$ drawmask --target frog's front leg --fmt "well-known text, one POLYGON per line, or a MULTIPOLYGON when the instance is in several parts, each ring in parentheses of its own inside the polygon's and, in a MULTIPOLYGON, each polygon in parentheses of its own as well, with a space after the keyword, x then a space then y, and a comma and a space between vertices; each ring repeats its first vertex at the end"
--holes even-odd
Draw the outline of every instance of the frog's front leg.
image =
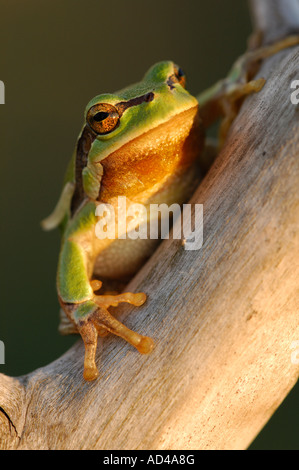
POLYGON ((134 294, 129 292, 118 295, 110 296, 95 296, 91 299, 79 304, 68 304, 60 300, 62 307, 71 320, 75 323, 82 338, 85 346, 84 371, 84 379, 90 381, 96 379, 99 375, 95 360, 98 336, 104 336, 106 331, 121 337, 134 346, 140 353, 147 354, 153 349, 153 342, 151 338, 139 334, 131 330, 111 315, 108 309, 111 306, 116 306, 121 302, 126 302, 136 306, 142 305, 145 301, 146 297, 144 293, 138 293, 134 294))
POLYGON ((101 285, 100 281, 91 281, 93 263, 85 246, 92 244, 92 230, 88 230, 85 220, 85 231, 80 234, 80 227, 75 221, 72 227, 65 236, 62 245, 59 261, 57 277, 57 282, 60 305, 68 317, 75 325, 83 340, 85 346, 84 375, 85 380, 94 380, 98 375, 95 358, 98 336, 104 336, 107 331, 123 338, 131 344, 140 352, 145 354, 150 352, 153 348, 153 343, 152 339, 132 331, 111 315, 107 308, 111 306, 115 307, 122 302, 126 302, 139 307, 146 301, 146 295, 142 293, 124 293, 117 295, 95 295, 94 291, 98 289, 101 285))

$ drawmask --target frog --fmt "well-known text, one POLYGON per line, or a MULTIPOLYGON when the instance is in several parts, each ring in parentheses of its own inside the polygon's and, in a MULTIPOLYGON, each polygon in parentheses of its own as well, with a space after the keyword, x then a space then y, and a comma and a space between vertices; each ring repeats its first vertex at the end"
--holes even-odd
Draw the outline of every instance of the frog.
POLYGON ((195 97, 187 90, 185 73, 175 62, 167 60, 154 64, 140 81, 117 92, 97 95, 86 106, 83 123, 71 160, 67 169, 60 198, 52 214, 42 221, 42 226, 46 231, 58 227, 61 231, 61 247, 58 262, 56 283, 61 316, 59 331, 63 334, 79 333, 85 346, 83 378, 87 381, 94 381, 100 374, 95 360, 98 340, 110 333, 122 338, 143 354, 149 354, 154 348, 154 339, 129 329, 112 314, 109 307, 116 307, 121 303, 128 303, 136 307, 142 306, 146 301, 146 292, 123 292, 123 288, 116 290, 103 290, 104 284, 124 286, 147 260, 156 248, 158 240, 124 237, 102 238, 96 237, 97 209, 104 204, 117 210, 119 197, 125 198, 127 205, 141 204, 148 209, 151 204, 182 204, 188 200, 201 178, 200 159, 204 152, 206 128, 217 119, 221 119, 219 140, 222 145, 241 104, 246 96, 263 88, 265 79, 253 79, 253 64, 281 49, 298 43, 298 37, 288 42, 284 40, 275 44, 249 52, 237 60, 227 78, 195 97))

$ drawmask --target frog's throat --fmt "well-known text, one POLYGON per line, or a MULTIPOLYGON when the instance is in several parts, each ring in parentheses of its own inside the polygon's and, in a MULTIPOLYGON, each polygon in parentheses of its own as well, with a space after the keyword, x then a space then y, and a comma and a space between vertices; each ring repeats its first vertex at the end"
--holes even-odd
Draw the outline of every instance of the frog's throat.
MULTIPOLYGON (((101 161, 101 178, 97 200, 107 201, 111 198, 124 195, 131 198, 153 187, 158 183, 174 175, 179 175, 185 172, 199 156, 203 147, 204 139, 204 134, 201 121, 197 107, 193 107, 177 115, 171 119, 142 134, 125 144, 101 161)), ((87 168, 93 169, 88 164, 87 168)))
MULTIPOLYGON (((161 177, 165 177, 165 171, 173 172, 179 160, 182 163, 199 153, 202 147, 203 131, 198 112, 198 103, 160 122, 156 126, 136 135, 131 136, 130 142, 122 140, 114 146, 108 155, 89 158, 87 162, 80 159, 78 167, 81 171, 82 178, 78 175, 76 179, 78 186, 76 193, 79 202, 84 194, 92 200, 99 200, 103 182, 105 188, 114 188, 112 196, 118 195, 126 195, 127 188, 130 193, 133 186, 137 192, 146 190, 148 186, 156 183, 161 177), (190 142, 194 143, 190 152, 190 142)), ((90 144, 90 136, 86 129, 82 134, 82 140, 86 139, 88 143, 83 146, 90 149, 95 139, 90 144)))

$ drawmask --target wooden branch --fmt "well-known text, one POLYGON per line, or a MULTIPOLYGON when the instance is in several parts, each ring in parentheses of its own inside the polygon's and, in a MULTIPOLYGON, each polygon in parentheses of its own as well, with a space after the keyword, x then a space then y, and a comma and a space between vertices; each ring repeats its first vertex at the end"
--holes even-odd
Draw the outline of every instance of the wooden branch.
POLYGON ((266 44, 272 43, 277 40, 293 34, 298 34, 299 27, 298 23, 299 13, 299 5, 298 0, 276 0, 272 1, 262 0, 249 0, 254 24, 255 24, 255 29, 263 34, 263 43, 266 44))
MULTIPOLYGON (((98 351, 98 361, 101 377, 93 383, 85 383, 82 378, 84 348, 81 340, 58 360, 25 376, 14 378, 0 375, 0 404, 1 448, 17 449, 243 449, 247 447, 285 397, 298 378, 298 366, 291 361, 291 343, 299 339, 298 318, 298 254, 299 118, 296 106, 290 102, 290 83, 298 76, 299 48, 293 48, 267 60, 259 74, 268 79, 264 89, 247 100, 233 126, 225 147, 193 197, 192 202, 204 205, 204 243, 200 251, 186 251, 179 240, 165 240, 129 286, 134 291, 145 291, 148 295, 148 302, 139 309, 119 308, 119 317, 130 327, 154 338, 156 346, 151 355, 142 356, 118 337, 104 338, 98 351)), ((253 10, 260 15, 268 0, 253 1, 253 10)), ((282 3, 272 0, 271 5, 282 3)))

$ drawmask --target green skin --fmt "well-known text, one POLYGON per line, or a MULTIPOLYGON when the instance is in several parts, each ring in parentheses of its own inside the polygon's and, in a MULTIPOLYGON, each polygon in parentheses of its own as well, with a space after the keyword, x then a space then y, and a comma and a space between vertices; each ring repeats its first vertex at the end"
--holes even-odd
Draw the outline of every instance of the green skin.
POLYGON ((96 208, 99 203, 99 194, 103 169, 101 162, 111 154, 145 133, 168 123, 179 114, 198 108, 198 102, 180 83, 180 77, 175 78, 175 74, 178 70, 172 62, 166 61, 155 65, 150 69, 141 82, 113 94, 102 94, 91 100, 87 106, 84 117, 85 123, 79 137, 78 142, 90 124, 88 117, 89 110, 100 103, 107 105, 115 105, 134 101, 134 105, 127 107, 120 115, 118 126, 108 133, 96 135, 84 159, 84 166, 81 173, 81 184, 83 195, 76 208, 72 212, 72 201, 76 188, 76 159, 79 154, 77 146, 67 170, 61 196, 53 213, 41 223, 43 228, 47 230, 60 226, 62 238, 57 274, 57 287, 60 303, 69 320, 74 324, 81 335, 85 344, 84 378, 88 380, 94 380, 98 374, 94 359, 97 339, 97 335, 103 335, 109 331, 121 336, 137 348, 139 352, 146 353, 152 349, 153 343, 151 339, 131 331, 111 316, 108 310, 108 306, 116 306, 121 302, 127 302, 137 306, 142 305, 147 297, 142 293, 128 293, 112 296, 94 296, 94 287, 91 283, 94 263, 104 247, 95 239, 95 227, 97 220, 95 214, 96 208), (151 93, 151 100, 139 100, 137 99, 151 93))
MULTIPOLYGON (((155 99, 149 103, 144 103, 130 108, 122 115, 119 126, 113 131, 106 135, 98 135, 94 141, 89 152, 87 165, 83 171, 83 187, 87 196, 84 205, 78 210, 73 218, 70 217, 70 203, 75 183, 75 161, 74 154, 67 171, 64 188, 69 187, 68 193, 63 195, 58 204, 64 209, 59 211, 59 215, 50 216, 43 224, 46 229, 48 224, 51 228, 60 225, 62 230, 62 243, 58 266, 57 283, 59 295, 64 302, 78 304, 90 300, 93 294, 82 256, 82 251, 79 242, 70 241, 71 237, 80 240, 80 234, 95 230, 96 218, 95 213, 96 205, 94 201, 99 192, 102 168, 97 164, 113 152, 136 137, 167 121, 172 117, 197 104, 196 98, 189 94, 183 87, 178 85, 174 90, 170 91, 166 81, 169 76, 173 74, 173 63, 168 61, 159 63, 150 69, 141 82, 129 87, 114 94, 104 94, 97 96, 90 101, 86 108, 84 118, 91 107, 100 103, 108 103, 113 105, 119 102, 127 101, 155 90, 155 99)), ((82 309, 80 304, 78 315, 88 315, 92 306, 88 309, 82 309)))
MULTIPOLYGON (((57 282, 59 296, 64 302, 78 304, 90 300, 92 296, 92 291, 82 256, 82 251, 79 242, 70 241, 71 237, 80 240, 80 235, 90 230, 93 231, 96 223, 95 211, 96 207, 94 200, 99 192, 102 167, 97 164, 113 152, 139 135, 148 131, 171 118, 197 104, 197 100, 186 90, 178 84, 174 89, 170 90, 166 82, 169 76, 173 75, 173 63, 168 61, 156 64, 147 73, 142 81, 115 94, 103 94, 95 97, 88 104, 85 111, 84 118, 91 107, 100 103, 114 104, 140 96, 155 90, 155 99, 149 103, 144 103, 130 108, 124 113, 117 128, 107 135, 98 135, 90 148, 87 165, 83 171, 83 185, 87 197, 84 205, 77 212, 73 218, 70 217, 70 203, 75 185, 75 152, 67 170, 64 189, 69 188, 68 194, 63 194, 59 204, 62 208, 58 214, 51 217, 44 222, 44 228, 49 224, 51 229, 60 224, 62 231, 62 241, 58 267, 57 282)), ((200 100, 202 105, 206 102, 202 94, 200 100)), ((218 89, 216 86, 213 96, 217 95, 218 89)), ((211 94, 207 92, 207 99, 211 100, 211 94)), ((90 312, 85 308, 85 316, 90 312)))
MULTIPOLYGON (((97 221, 95 214, 97 203, 96 199, 99 193, 103 169, 100 162, 121 147, 146 132, 155 128, 181 113, 195 106, 199 106, 209 115, 209 104, 225 100, 225 110, 231 97, 231 109, 235 109, 235 103, 240 97, 261 89, 264 82, 244 80, 247 62, 246 55, 238 61, 226 80, 220 82, 206 92, 195 98, 177 81, 174 87, 170 87, 167 81, 174 73, 174 64, 169 61, 160 62, 152 67, 147 73, 141 82, 124 89, 114 94, 103 94, 95 97, 88 104, 85 111, 84 121, 91 107, 100 103, 107 103, 113 105, 133 99, 154 91, 154 99, 149 102, 144 101, 127 109, 122 115, 118 127, 104 135, 98 134, 92 143, 88 153, 86 164, 82 172, 82 180, 84 192, 84 201, 71 216, 71 203, 76 184, 75 171, 76 151, 74 153, 66 174, 62 194, 52 215, 43 221, 42 226, 47 230, 60 226, 62 233, 62 240, 57 273, 57 288, 61 304, 71 306, 71 320, 79 327, 99 309, 99 305, 94 301, 94 293, 90 282, 92 265, 86 262, 86 246, 90 241, 91 251, 93 245, 95 225, 97 221)), ((250 61, 272 54, 283 47, 283 43, 278 47, 268 51, 264 49, 262 54, 249 57, 250 61)), ((93 364, 91 373, 85 373, 86 380, 92 380, 96 377, 95 366, 93 364)), ((93 345, 93 356, 96 343, 85 336, 85 347, 89 340, 93 345)), ((119 300, 141 305, 144 300, 137 301, 119 300)), ((206 121, 211 122, 211 115, 206 121)), ((212 116, 213 120, 220 116, 212 116)), ((108 306, 114 304, 111 300, 108 306)))

